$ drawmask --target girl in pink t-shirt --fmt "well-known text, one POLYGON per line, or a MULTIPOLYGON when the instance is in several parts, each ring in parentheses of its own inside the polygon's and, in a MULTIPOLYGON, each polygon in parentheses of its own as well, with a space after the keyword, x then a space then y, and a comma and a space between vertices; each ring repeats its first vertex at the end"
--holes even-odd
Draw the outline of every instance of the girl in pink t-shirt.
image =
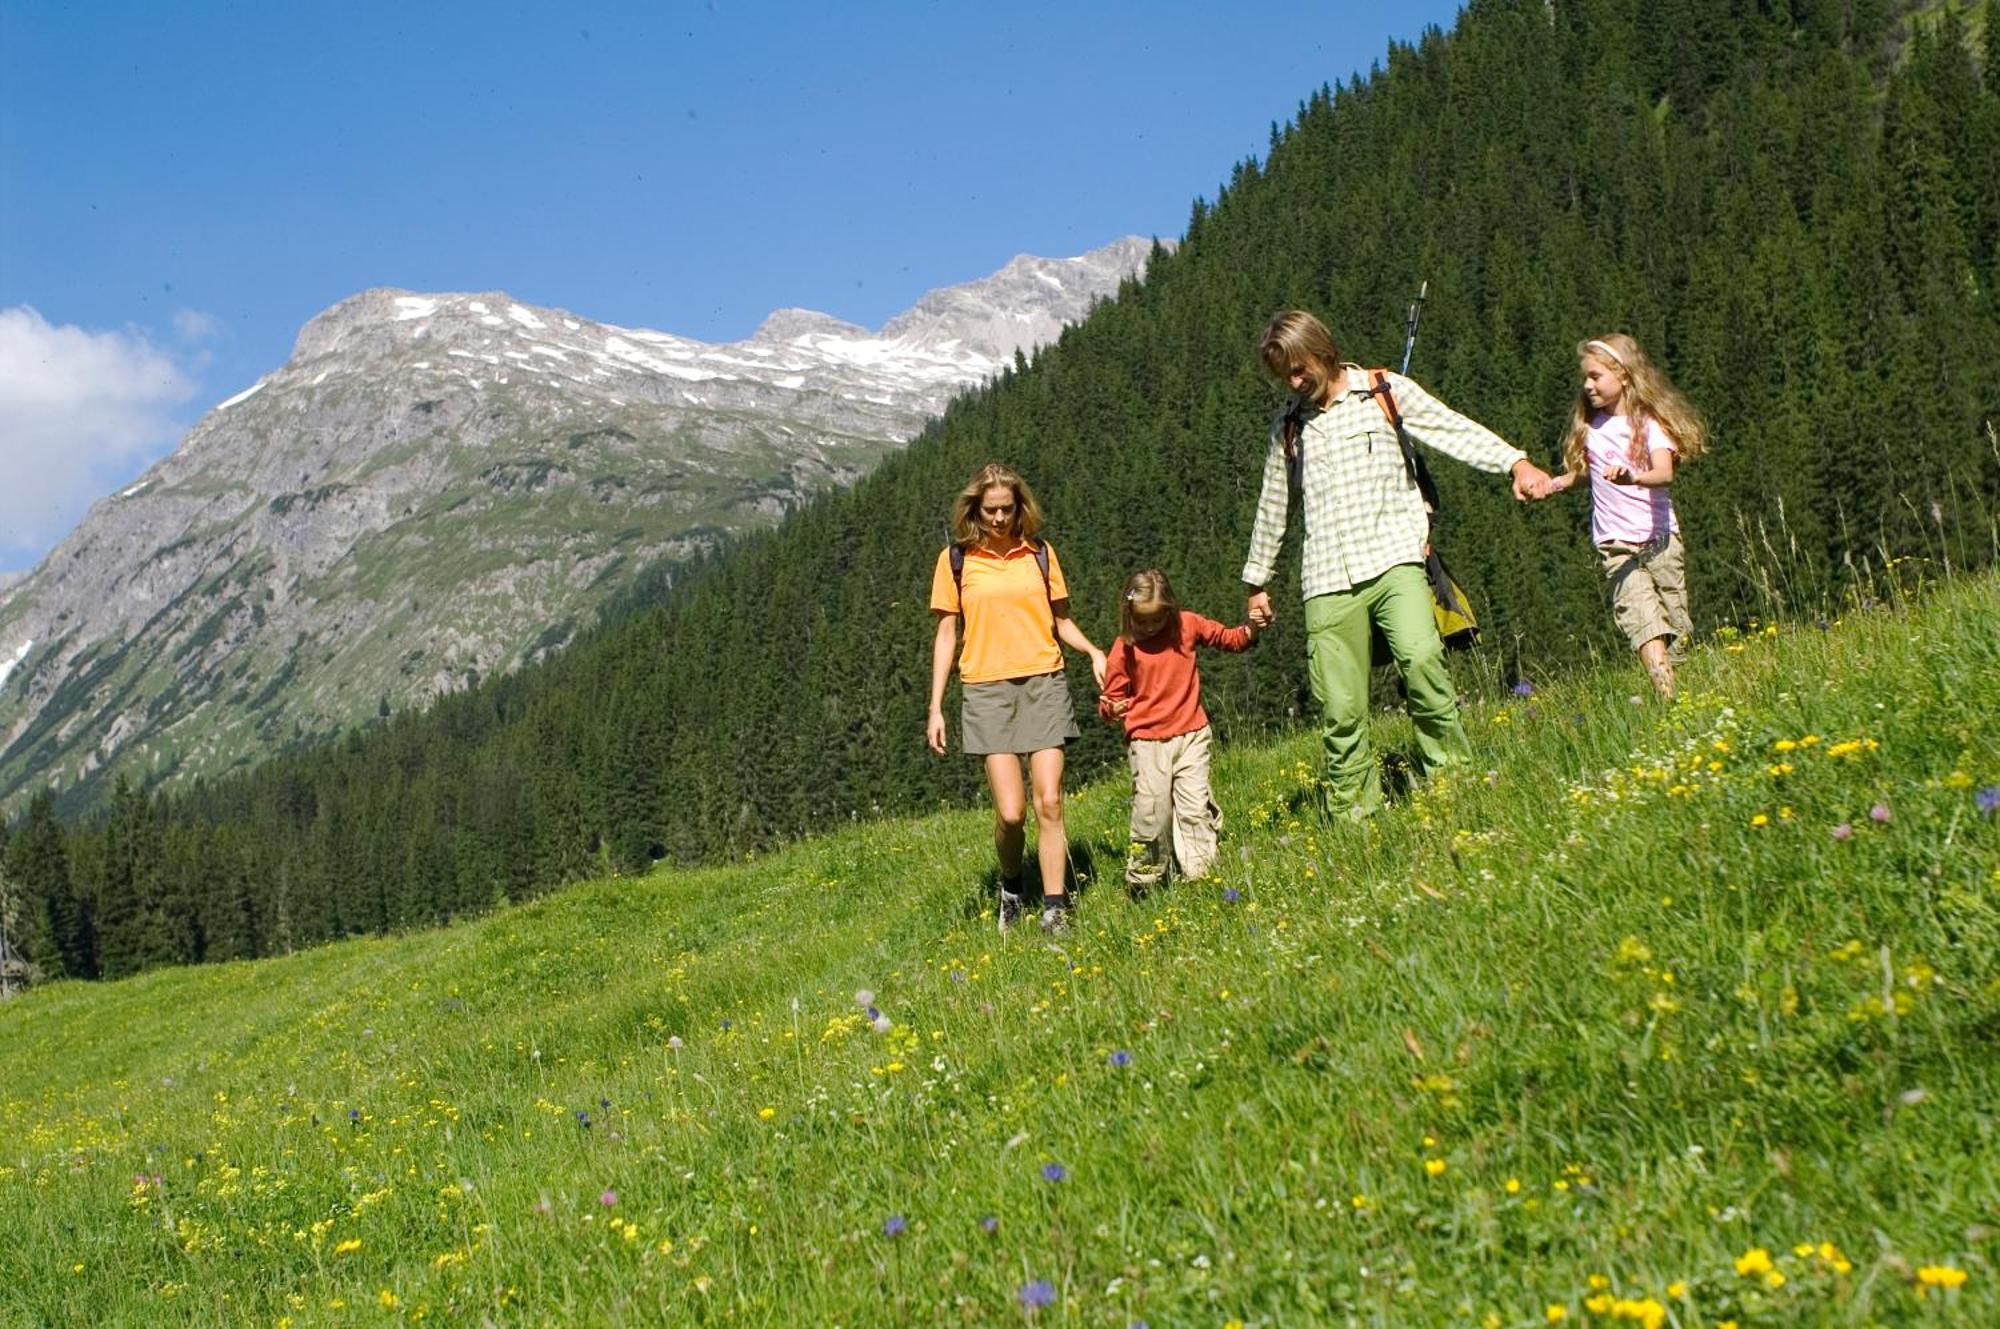
POLYGON ((1617 625, 1625 632, 1664 700, 1674 698, 1674 664, 1684 657, 1691 632, 1682 546, 1669 490, 1678 462, 1692 461, 1705 451, 1707 432, 1702 417, 1627 334, 1613 333, 1578 344, 1582 382, 1565 447, 1565 472, 1548 486, 1551 493, 1566 491, 1587 474, 1592 498, 1592 539, 1602 557, 1617 625))

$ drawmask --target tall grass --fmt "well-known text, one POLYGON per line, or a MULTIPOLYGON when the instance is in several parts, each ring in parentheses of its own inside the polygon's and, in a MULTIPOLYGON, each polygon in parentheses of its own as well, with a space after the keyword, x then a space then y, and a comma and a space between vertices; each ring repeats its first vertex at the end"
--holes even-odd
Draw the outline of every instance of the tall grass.
POLYGON ((1063 945, 993 932, 985 820, 974 812, 866 826, 734 867, 594 883, 454 930, 333 946, 284 959, 37 990, 0 1010, 0 1324, 797 1323, 1692 1325, 2000 1323, 1993 1233, 2000 1228, 2000 841, 1986 788, 2000 783, 2000 582, 1987 576, 1798 628, 1726 632, 1684 668, 1681 704, 1658 706, 1628 660, 1469 708, 1478 767, 1429 782, 1367 826, 1311 817, 1312 739, 1224 751, 1216 783, 1230 819, 1220 876, 1129 902, 1118 887, 1126 791, 1113 779, 1073 795, 1079 928, 1063 945))

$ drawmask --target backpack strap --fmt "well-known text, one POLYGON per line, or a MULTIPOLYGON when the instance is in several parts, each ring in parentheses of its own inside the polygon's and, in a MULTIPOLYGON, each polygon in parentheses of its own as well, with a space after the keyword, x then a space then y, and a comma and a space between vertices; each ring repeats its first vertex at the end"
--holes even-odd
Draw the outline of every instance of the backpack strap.
POLYGON ((1403 457, 1406 473, 1419 492, 1429 512, 1433 514, 1439 509, 1437 491, 1421 455, 1417 453, 1408 435, 1402 415, 1394 399, 1387 370, 1378 368, 1369 371, 1370 393, 1393 428, 1403 457))
POLYGON ((1286 461, 1288 483, 1293 491, 1303 491, 1303 467, 1302 444, 1305 426, 1310 416, 1319 413, 1301 394, 1293 394, 1278 414, 1274 427, 1280 441, 1286 461))

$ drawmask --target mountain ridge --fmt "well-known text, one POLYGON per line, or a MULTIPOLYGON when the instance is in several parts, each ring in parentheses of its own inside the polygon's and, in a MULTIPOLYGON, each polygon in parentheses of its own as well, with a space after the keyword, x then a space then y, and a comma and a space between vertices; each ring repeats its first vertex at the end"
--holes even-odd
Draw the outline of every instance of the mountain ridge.
POLYGON ((750 338, 722 344, 600 322, 497 292, 420 293, 387 286, 356 292, 306 321, 286 362, 207 411, 173 453, 97 504, 42 563, 0 594, 0 805, 45 777, 67 791, 117 765, 149 783, 216 771, 519 666, 568 640, 636 569, 683 561, 736 532, 766 526, 815 492, 852 481, 908 439, 959 390, 993 376, 1015 352, 1044 342, 1145 263, 1154 243, 1131 236, 1075 261, 1015 259, 993 275, 948 289, 948 300, 903 314, 905 333, 873 332, 815 310, 775 310, 750 338))

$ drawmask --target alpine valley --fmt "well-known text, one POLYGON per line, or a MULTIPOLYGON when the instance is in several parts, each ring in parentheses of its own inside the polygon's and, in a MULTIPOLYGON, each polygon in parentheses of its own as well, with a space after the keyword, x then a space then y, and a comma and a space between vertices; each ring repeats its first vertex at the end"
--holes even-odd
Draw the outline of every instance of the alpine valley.
POLYGON ((602 324, 496 293, 427 295, 377 288, 346 299, 307 323, 287 364, 209 412, 171 455, 119 494, 104 498, 30 575, 0 589, 0 811, 46 783, 78 809, 116 772, 149 786, 246 765, 287 744, 319 738, 516 667, 566 643, 647 568, 661 579, 732 534, 770 525, 816 491, 851 482, 908 439, 960 389, 993 376, 1143 269, 1154 242, 1130 237, 1073 259, 1017 258, 989 278, 931 293, 875 333, 810 310, 778 310, 746 341, 722 345, 602 324))

